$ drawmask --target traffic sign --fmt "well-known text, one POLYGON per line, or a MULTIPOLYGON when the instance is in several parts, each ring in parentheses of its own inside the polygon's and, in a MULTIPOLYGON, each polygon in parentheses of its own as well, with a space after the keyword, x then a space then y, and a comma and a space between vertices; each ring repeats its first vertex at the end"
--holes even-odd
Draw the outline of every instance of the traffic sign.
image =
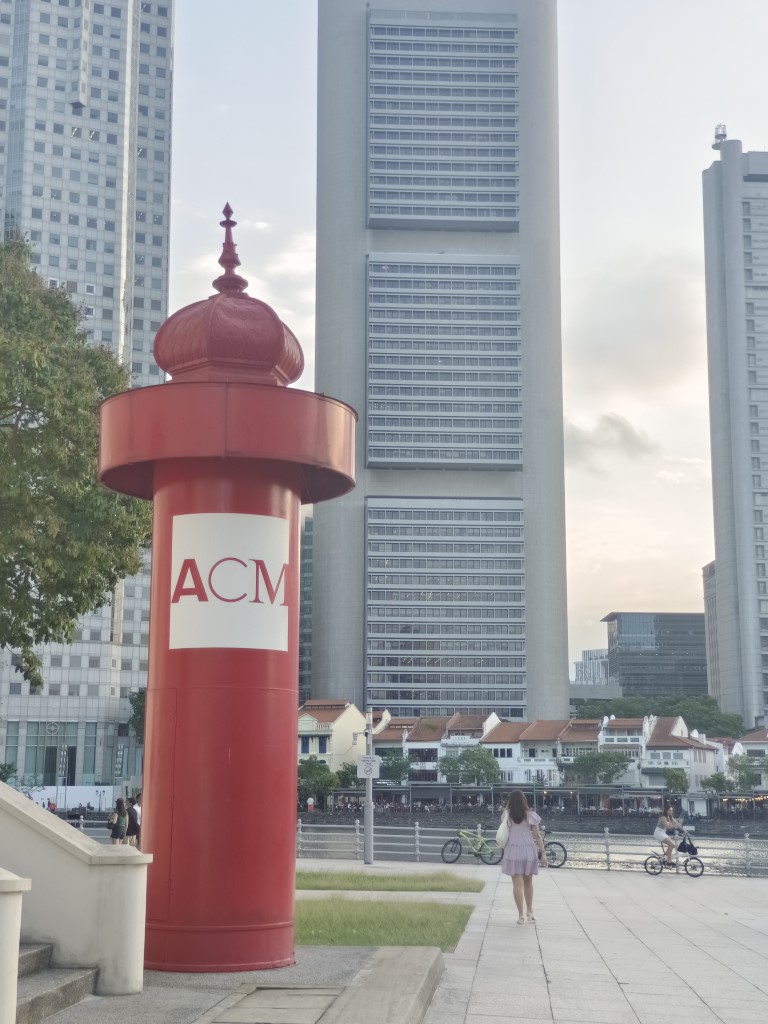
POLYGON ((379 772, 381 760, 380 756, 376 755, 362 755, 359 759, 357 765, 357 777, 365 779, 378 779, 381 772, 379 772))

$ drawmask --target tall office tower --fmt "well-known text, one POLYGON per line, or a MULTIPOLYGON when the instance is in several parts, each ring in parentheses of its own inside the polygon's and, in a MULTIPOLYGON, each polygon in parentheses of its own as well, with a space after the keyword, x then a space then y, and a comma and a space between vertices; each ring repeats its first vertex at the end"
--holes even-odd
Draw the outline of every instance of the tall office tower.
POLYGON ((516 0, 324 0, 319 6, 317 387, 354 405, 360 414, 354 493, 314 512, 313 696, 345 696, 364 706, 402 716, 497 712, 503 717, 554 718, 568 715, 559 274, 558 147, 555 1, 516 0))
POLYGON ((718 125, 714 147, 720 156, 703 174, 709 389, 715 544, 715 593, 719 694, 722 710, 741 714, 747 727, 764 725, 768 699, 768 439, 768 152, 743 152, 740 140, 727 140, 725 126, 718 125))
MULTIPOLYGON (((134 385, 158 384, 163 379, 151 353, 154 335, 167 314, 173 41, 173 4, 124 0, 101 3, 85 0, 0 0, 0 213, 6 234, 17 231, 30 238, 36 270, 51 287, 64 287, 85 313, 85 327, 94 344, 106 345, 131 368, 134 385)), ((0 761, 17 764, 19 779, 51 785, 64 776, 69 784, 122 783, 137 771, 134 748, 129 745, 129 693, 146 685, 149 591, 148 574, 121 583, 111 604, 82 619, 72 646, 48 645, 42 651, 46 687, 36 696, 14 670, 9 652, 0 654, 0 761)))
POLYGON ((299 706, 311 699, 312 633, 312 592, 313 570, 313 519, 311 514, 306 514, 302 520, 300 550, 300 608, 299 631, 299 671, 298 686, 299 706))
POLYGON ((601 620, 607 623, 609 683, 620 686, 622 696, 640 695, 650 697, 707 694, 707 673, 704 613, 663 613, 611 612, 601 620))

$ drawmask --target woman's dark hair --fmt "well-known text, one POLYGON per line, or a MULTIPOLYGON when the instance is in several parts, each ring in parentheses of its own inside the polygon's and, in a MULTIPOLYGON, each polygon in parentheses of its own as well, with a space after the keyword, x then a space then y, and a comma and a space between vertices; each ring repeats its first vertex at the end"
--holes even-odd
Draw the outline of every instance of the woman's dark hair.
POLYGON ((116 811, 120 814, 124 813, 125 809, 125 801, 121 798, 116 799, 116 811))
POLYGON ((514 823, 519 824, 527 819, 529 808, 525 795, 521 790, 514 790, 509 795, 506 802, 507 811, 509 816, 514 823))
POLYGON ((664 814, 669 817, 673 812, 673 806, 671 803, 667 803, 664 808, 664 814))

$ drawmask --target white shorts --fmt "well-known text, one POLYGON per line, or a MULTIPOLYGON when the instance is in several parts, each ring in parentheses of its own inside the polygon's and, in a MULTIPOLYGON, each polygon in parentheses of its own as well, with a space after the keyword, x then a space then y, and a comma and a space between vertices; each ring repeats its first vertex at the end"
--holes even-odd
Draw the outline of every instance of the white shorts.
POLYGON ((657 827, 653 834, 656 839, 662 842, 664 842, 670 839, 665 830, 657 827))

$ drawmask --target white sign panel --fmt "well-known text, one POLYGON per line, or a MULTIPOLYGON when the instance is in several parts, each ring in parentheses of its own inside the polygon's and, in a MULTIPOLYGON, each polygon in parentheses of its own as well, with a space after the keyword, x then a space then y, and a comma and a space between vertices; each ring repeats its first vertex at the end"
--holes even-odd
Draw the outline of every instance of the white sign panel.
POLYGON ((380 766, 381 758, 377 755, 363 755, 358 759, 357 770, 357 778, 379 778, 380 774, 380 766))
POLYGON ((286 582, 289 553, 289 525, 287 520, 269 516, 223 513, 203 513, 173 516, 170 594, 170 648, 241 648, 286 651, 288 647, 288 608, 286 602, 286 582))

